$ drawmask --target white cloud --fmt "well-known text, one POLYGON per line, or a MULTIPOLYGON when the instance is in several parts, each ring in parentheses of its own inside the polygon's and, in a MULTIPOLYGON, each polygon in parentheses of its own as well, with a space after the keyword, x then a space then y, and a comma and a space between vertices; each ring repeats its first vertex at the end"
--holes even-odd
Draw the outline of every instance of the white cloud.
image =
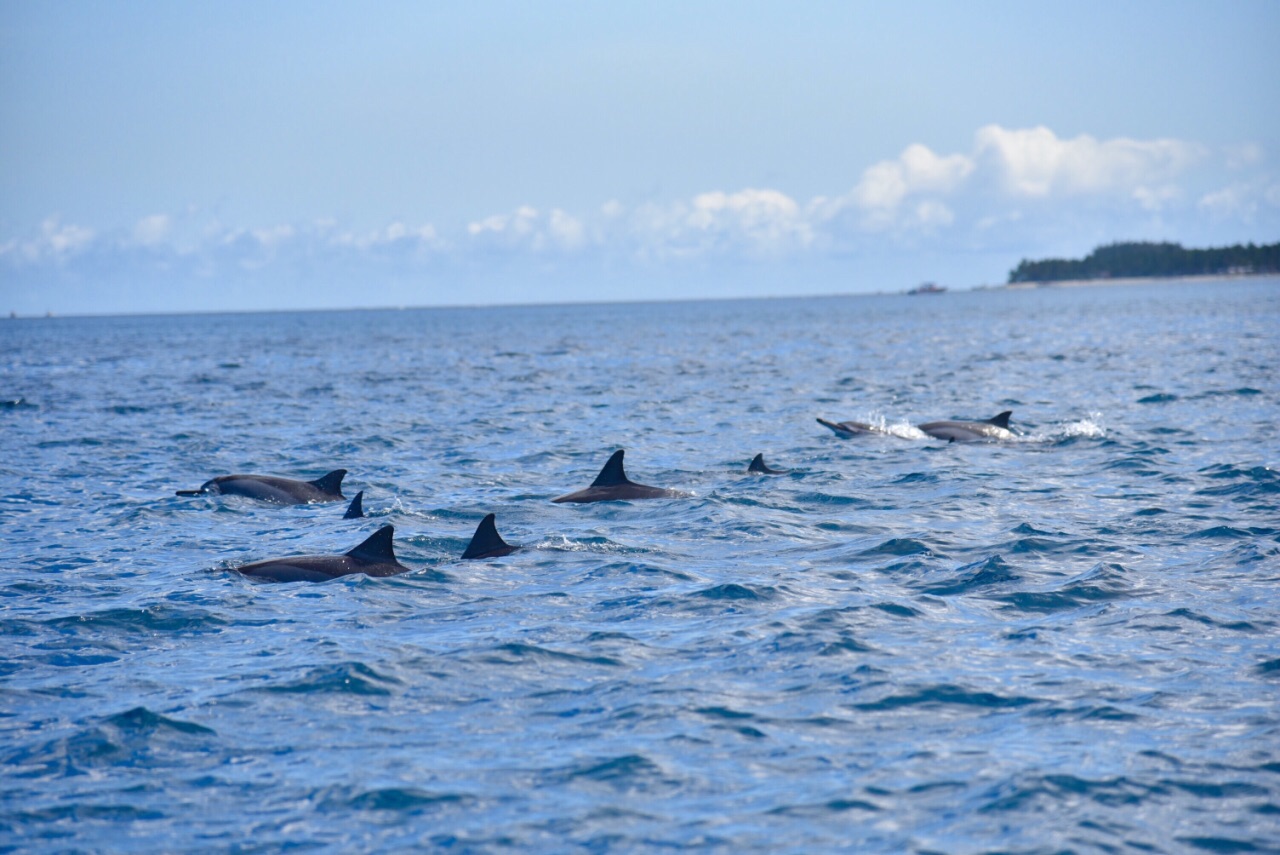
POLYGON ((1226 146, 1225 151, 1226 164, 1228 168, 1235 170, 1250 168, 1261 164, 1265 158, 1264 152, 1261 146, 1252 142, 1226 146))
POLYGON ((142 218, 135 225, 132 232, 132 239, 135 244, 146 247, 154 247, 159 245, 168 238, 172 230, 172 218, 165 214, 157 214, 142 218))
POLYGON ((1263 211, 1280 212, 1280 182, 1268 179, 1253 182, 1238 182, 1205 194, 1197 201, 1197 207, 1216 220, 1236 220, 1246 223, 1253 223, 1263 211))
POLYGON ((287 224, 280 224, 272 227, 254 229, 250 233, 257 242, 265 248, 271 249, 291 240, 298 234, 294 226, 287 224))
POLYGON ((913 212, 915 223, 923 227, 935 227, 951 225, 955 218, 953 212, 944 204, 936 200, 925 200, 917 204, 913 212))
POLYGON ((896 159, 881 161, 865 169, 859 181, 849 193, 833 199, 819 197, 810 203, 809 209, 816 221, 838 220, 847 211, 855 212, 855 229, 865 232, 880 232, 893 229, 934 228, 950 224, 955 216, 941 198, 953 194, 963 186, 975 169, 975 160, 964 154, 939 155, 924 145, 912 143, 896 159))
POLYGON ((468 224, 467 232, 477 246, 495 246, 510 250, 526 249, 538 253, 550 251, 571 251, 582 248, 587 242, 585 226, 581 221, 560 209, 556 208, 545 214, 530 205, 522 205, 510 214, 496 214, 468 224))
POLYGON ((974 170, 974 160, 962 154, 939 156, 924 145, 914 144, 905 149, 896 160, 883 161, 868 168, 851 194, 852 201, 866 211, 888 211, 896 208, 909 196, 925 194, 947 194, 958 188, 974 170))
POLYGON ((63 224, 59 216, 50 216, 41 223, 37 234, 26 239, 10 239, 0 246, 0 257, 17 263, 38 264, 43 262, 64 263, 89 250, 98 238, 93 229, 73 224, 63 224))
POLYGON ((989 125, 976 132, 975 157, 985 168, 993 171, 1003 190, 1012 196, 1035 197, 1111 194, 1130 195, 1147 188, 1165 185, 1206 154, 1202 145, 1171 139, 1141 141, 1124 138, 1100 141, 1087 134, 1064 140, 1045 127, 1010 131, 997 125, 989 125))
POLYGON ((529 206, 521 206, 511 214, 496 214, 479 221, 470 223, 467 228, 469 234, 473 236, 494 235, 506 235, 525 236, 533 232, 538 216, 537 210, 529 206))
POLYGON ((585 229, 582 222, 559 209, 553 209, 549 216, 546 227, 547 234, 554 243, 565 249, 575 249, 581 247, 585 241, 585 229))
POLYGON ((44 247, 57 256, 63 256, 81 251, 87 247, 94 239, 96 233, 91 229, 75 225, 63 225, 55 218, 51 218, 44 221, 41 232, 44 247))
POLYGON ((1248 213, 1251 206, 1246 200, 1246 192, 1244 187, 1240 185, 1234 185, 1205 194, 1198 202, 1198 206, 1212 216, 1219 219, 1248 213))
POLYGON ((1158 187, 1141 186, 1134 189, 1131 196, 1143 210, 1152 213, 1157 213, 1180 201, 1184 195, 1180 188, 1175 185, 1170 184, 1158 187))
POLYGON ((700 194, 693 199, 691 212, 687 224, 692 229, 719 234, 750 249, 768 253, 784 252, 809 245, 813 239, 811 227, 801 215, 799 205, 788 196, 776 190, 764 189, 746 189, 734 193, 714 192, 700 194))
POLYGON ((646 260, 685 259, 716 255, 737 254, 754 258, 776 258, 806 250, 818 239, 810 213, 785 193, 771 189, 748 188, 734 192, 714 191, 699 194, 691 199, 664 204, 650 203, 629 212, 611 203, 605 212, 608 229, 606 239, 621 247, 628 247, 635 257, 646 260))
POLYGON ((843 214, 852 211, 854 231, 871 233, 935 230, 958 223, 955 207, 987 207, 971 217, 975 226, 1018 213, 1016 207, 1021 201, 1048 200, 1065 206, 1079 199, 1106 197, 1130 201, 1138 209, 1154 214, 1182 201, 1184 194, 1176 181, 1207 155, 1204 146, 1169 138, 1145 141, 1122 138, 1100 141, 1086 134, 1065 140, 1046 127, 1010 130, 994 124, 977 130, 970 153, 940 154, 921 144, 909 145, 896 159, 881 161, 866 168, 851 192, 833 199, 818 198, 810 205, 816 220, 848 221, 843 214))
MULTIPOLYGON (((411 226, 397 220, 383 228, 364 232, 344 231, 330 237, 329 242, 335 246, 361 251, 393 247, 401 247, 413 249, 442 249, 443 245, 434 226, 430 224, 411 226)), ((331 231, 336 224, 328 221, 317 224, 317 228, 325 232, 331 231)))
POLYGON ((212 278, 263 269, 276 273, 327 271, 335 277, 367 270, 406 271, 457 260, 534 259, 546 269, 574 258, 606 259, 611 264, 839 258, 901 246, 1029 253, 1068 234, 1105 238, 1158 233, 1171 239, 1195 241, 1194 235, 1237 234, 1245 223, 1258 235, 1280 228, 1280 185, 1257 144, 1220 148, 1213 158, 1204 146, 1180 140, 1062 138, 1046 127, 1009 129, 993 124, 977 130, 968 152, 938 152, 920 143, 905 146, 896 157, 866 166, 851 189, 802 201, 777 188, 714 189, 681 198, 632 204, 614 198, 581 215, 554 207, 517 206, 507 211, 445 227, 395 220, 376 228, 356 231, 330 219, 253 228, 230 228, 200 209, 150 215, 105 233, 49 217, 25 235, 0 235, 0 263, 34 272, 56 265, 65 271, 134 270, 144 265, 176 275, 185 271, 212 278))

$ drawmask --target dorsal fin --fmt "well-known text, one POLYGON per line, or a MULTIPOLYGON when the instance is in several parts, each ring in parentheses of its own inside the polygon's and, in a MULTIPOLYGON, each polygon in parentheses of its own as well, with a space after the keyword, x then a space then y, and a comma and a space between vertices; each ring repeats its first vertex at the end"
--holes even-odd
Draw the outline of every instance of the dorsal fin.
POLYGON ((495 514, 489 512, 479 524, 469 545, 462 555, 461 559, 470 559, 482 557, 498 552, 503 553, 511 551, 512 547, 503 540, 497 531, 495 521, 495 514))
POLYGON ((764 462, 763 453, 758 453, 752 461, 748 468, 748 473, 773 475, 786 474, 788 470, 781 470, 770 467, 764 462))
POLYGON ((317 488, 325 492, 337 495, 339 498, 343 498, 341 490, 341 483, 348 471, 344 469, 338 469, 330 472, 322 477, 309 482, 317 488))
POLYGON ((387 562, 396 563, 393 547, 394 526, 388 524, 383 526, 361 543, 346 554, 350 557, 367 562, 387 562))
POLYGON ((363 491, 359 491, 353 499, 344 515, 344 519, 364 518, 364 514, 362 504, 363 491))
POLYGON ((1005 411, 987 420, 988 423, 1007 430, 1009 426, 1009 420, 1012 414, 1012 411, 1005 411))
POLYGON ((595 480, 590 486, 595 487, 615 486, 631 483, 625 473, 623 464, 624 450, 618 449, 609 459, 595 480))

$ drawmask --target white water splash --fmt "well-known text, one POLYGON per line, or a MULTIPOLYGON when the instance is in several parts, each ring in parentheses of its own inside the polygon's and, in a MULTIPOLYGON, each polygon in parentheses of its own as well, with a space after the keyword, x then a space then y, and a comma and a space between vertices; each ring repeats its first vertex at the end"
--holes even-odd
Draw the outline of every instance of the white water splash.
POLYGON ((894 423, 889 423, 887 418, 882 414, 876 414, 867 419, 866 423, 875 429, 896 437, 914 440, 929 439, 928 435, 915 426, 904 419, 894 423))
POLYGON ((1107 433, 1102 414, 1094 411, 1084 418, 1049 426, 1038 432, 1019 437, 1019 441, 1030 442, 1054 442, 1071 438, 1104 438, 1107 433))
POLYGON ((1106 437, 1106 430, 1101 413, 1093 412, 1083 419, 1062 424, 1055 432, 1058 438, 1080 437, 1093 438, 1106 437))

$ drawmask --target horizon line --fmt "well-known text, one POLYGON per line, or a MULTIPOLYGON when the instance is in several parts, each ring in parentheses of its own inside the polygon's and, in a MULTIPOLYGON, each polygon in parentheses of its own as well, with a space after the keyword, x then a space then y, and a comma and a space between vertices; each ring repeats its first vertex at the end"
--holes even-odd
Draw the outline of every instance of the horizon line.
MULTIPOLYGON (((508 302, 292 308, 284 307, 249 309, 208 309, 67 313, 21 314, 11 310, 6 320, 39 320, 117 318, 139 318, 306 313, 372 312, 440 310, 477 310, 507 308, 536 308, 645 305, 835 299, 896 296, 914 296, 908 290, 758 295, 726 297, 681 297, 654 299, 549 300, 537 302, 508 302)), ((988 291, 1005 291, 1016 292, 1058 288, 1097 287, 1157 284, 1179 284, 1216 281, 1228 282, 1255 279, 1280 278, 1280 273, 1270 272, 1200 274, 1011 282, 944 287, 945 293, 968 293, 988 291)))

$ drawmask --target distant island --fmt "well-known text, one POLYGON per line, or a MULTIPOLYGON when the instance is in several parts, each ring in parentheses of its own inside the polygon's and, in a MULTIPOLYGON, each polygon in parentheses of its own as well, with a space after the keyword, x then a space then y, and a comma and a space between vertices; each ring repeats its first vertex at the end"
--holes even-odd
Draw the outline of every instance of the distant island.
POLYGON ((1252 243, 1221 248, 1188 249, 1171 242, 1120 242, 1099 247, 1082 259, 1023 260, 1009 273, 1008 284, 1118 278, 1146 278, 1206 275, 1233 275, 1272 274, 1280 272, 1280 243, 1259 246, 1252 243))

